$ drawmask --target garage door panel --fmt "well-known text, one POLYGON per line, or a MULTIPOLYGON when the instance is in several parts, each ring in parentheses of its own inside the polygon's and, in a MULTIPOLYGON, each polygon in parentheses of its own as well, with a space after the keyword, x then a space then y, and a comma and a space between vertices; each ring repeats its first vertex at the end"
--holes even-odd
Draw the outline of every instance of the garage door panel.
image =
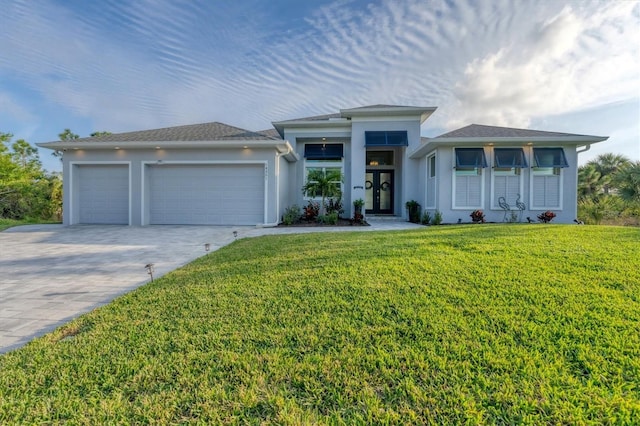
POLYGON ((78 187, 78 223, 83 224, 129 224, 129 170, 128 165, 80 165, 76 168, 78 187))
POLYGON ((230 164, 228 165, 173 165, 149 166, 147 170, 149 185, 150 204, 149 215, 151 224, 209 224, 213 225, 248 224, 253 225, 264 222, 264 166, 257 164, 230 164))

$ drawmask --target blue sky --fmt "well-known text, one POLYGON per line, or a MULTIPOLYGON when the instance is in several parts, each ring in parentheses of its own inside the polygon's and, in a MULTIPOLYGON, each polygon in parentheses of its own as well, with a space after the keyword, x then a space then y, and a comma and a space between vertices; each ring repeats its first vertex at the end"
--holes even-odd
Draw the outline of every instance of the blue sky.
MULTIPOLYGON (((253 130, 269 129, 271 121, 335 112, 339 109, 380 103, 439 107, 422 128, 423 136, 432 136, 473 123, 611 136, 608 142, 598 144, 581 156, 581 164, 604 152, 616 152, 640 161, 640 2, 632 0, 587 1, 465 0, 312 1, 246 0, 224 1, 105 0, 98 2, 79 0, 0 0, 0 130, 35 143, 54 140, 65 127, 84 137, 95 131, 120 132, 215 121, 253 130)), ((39 152, 47 170, 60 170, 60 162, 43 149, 39 152)))

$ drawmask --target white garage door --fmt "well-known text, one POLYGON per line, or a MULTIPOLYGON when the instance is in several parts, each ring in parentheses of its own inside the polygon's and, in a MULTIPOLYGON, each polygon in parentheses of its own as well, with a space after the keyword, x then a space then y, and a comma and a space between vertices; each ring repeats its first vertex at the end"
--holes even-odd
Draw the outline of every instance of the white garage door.
POLYGON ((129 224, 129 172, 128 165, 80 165, 76 168, 78 187, 78 223, 83 224, 129 224))
POLYGON ((264 222, 264 166, 259 164, 227 164, 223 165, 169 165, 149 166, 147 170, 150 203, 149 220, 151 224, 239 225, 254 225, 264 222))

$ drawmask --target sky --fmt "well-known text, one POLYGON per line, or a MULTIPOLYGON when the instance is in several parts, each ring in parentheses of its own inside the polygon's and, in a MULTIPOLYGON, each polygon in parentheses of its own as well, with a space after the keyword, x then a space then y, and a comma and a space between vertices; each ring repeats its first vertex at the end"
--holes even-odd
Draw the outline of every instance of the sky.
MULTIPOLYGON (((439 108, 422 126, 422 135, 432 137, 471 123, 605 136, 611 137, 579 156, 581 165, 603 153, 614 152, 640 161, 640 2, 635 0, 577 1, 545 0, 382 0, 376 1, 152 0, 0 0, 0 130, 32 143, 54 141, 66 127, 83 138, 95 131, 123 132, 216 121, 255 131, 272 127, 270 122, 336 112, 340 109, 376 104, 434 106, 439 108)), ((59 171, 62 163, 45 149, 39 149, 45 169, 59 171)))

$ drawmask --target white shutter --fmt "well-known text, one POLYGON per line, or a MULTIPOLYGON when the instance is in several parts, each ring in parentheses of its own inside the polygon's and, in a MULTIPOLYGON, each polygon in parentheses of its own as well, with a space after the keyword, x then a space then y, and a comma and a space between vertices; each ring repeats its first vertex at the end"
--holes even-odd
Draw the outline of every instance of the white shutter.
POLYGON ((481 175, 465 176, 456 176, 455 207, 477 208, 481 208, 481 188, 482 180, 481 175))
POLYGON ((547 175, 539 176, 533 175, 533 194, 532 208, 537 208, 541 209, 546 208, 560 208, 560 176, 556 175, 547 175))

